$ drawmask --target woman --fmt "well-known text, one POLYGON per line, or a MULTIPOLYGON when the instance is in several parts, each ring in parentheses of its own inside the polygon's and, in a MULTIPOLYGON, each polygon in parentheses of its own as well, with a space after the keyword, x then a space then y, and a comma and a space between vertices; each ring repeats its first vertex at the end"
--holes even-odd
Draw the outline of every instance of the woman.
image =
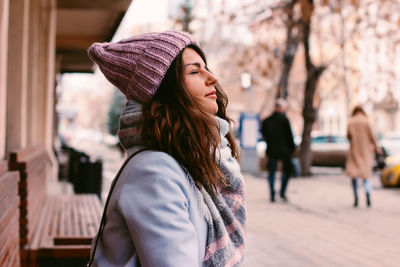
POLYGON ((98 64, 107 79, 120 89, 129 100, 120 118, 120 128, 118 135, 121 143, 130 155, 138 153, 123 166, 118 181, 114 183, 105 214, 106 222, 98 235, 98 243, 94 242, 92 252, 93 266, 239 266, 244 256, 245 211, 243 180, 237 160, 237 148, 229 127, 229 119, 226 114, 227 98, 216 77, 208 70, 205 57, 196 40, 189 34, 176 31, 142 34, 114 43, 93 44, 88 52, 91 59, 98 64))
POLYGON ((373 149, 379 153, 381 153, 380 147, 378 147, 366 114, 361 106, 356 106, 353 111, 351 117, 348 122, 347 133, 347 137, 350 143, 350 147, 346 164, 346 174, 350 177, 354 194, 354 207, 358 207, 358 192, 357 178, 362 179, 366 194, 366 203, 369 208, 371 205, 371 188, 370 181, 368 180, 372 173, 373 161, 373 149))

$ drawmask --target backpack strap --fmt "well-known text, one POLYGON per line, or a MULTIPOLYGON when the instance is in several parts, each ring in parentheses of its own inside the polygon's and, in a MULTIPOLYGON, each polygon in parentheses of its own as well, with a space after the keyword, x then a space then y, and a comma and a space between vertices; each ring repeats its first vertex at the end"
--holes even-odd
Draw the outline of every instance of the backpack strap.
POLYGON ((91 254, 90 259, 86 266, 89 267, 93 264, 93 262, 99 239, 103 231, 106 221, 106 213, 112 193, 117 182, 124 168, 129 161, 136 155, 143 151, 148 150, 148 148, 144 148, 135 152, 126 159, 120 168, 113 181, 110 188, 104 208, 99 227, 92 253, 91 254))

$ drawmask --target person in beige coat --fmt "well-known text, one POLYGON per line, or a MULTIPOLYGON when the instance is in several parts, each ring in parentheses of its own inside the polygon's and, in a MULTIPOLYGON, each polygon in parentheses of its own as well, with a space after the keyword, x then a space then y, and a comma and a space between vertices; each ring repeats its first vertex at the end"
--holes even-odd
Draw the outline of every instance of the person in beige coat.
POLYGON ((367 206, 371 207, 371 186, 368 178, 372 175, 374 149, 377 153, 381 153, 380 147, 378 146, 366 114, 361 106, 356 106, 353 111, 351 116, 349 119, 347 129, 347 137, 350 143, 350 147, 347 159, 345 172, 351 179, 352 186, 354 193, 354 207, 358 207, 357 180, 358 178, 362 180, 365 189, 367 206))

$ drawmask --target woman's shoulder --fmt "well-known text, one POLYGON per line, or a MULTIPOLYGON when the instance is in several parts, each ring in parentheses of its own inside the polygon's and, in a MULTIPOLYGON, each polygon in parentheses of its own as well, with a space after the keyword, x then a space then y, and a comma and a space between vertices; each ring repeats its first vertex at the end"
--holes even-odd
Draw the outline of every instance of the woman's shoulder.
POLYGON ((123 176, 127 176, 128 180, 133 183, 139 183, 143 180, 152 183, 156 183, 162 179, 164 184, 168 179, 168 182, 175 183, 184 184, 185 186, 190 183, 188 176, 178 161, 173 157, 166 152, 151 150, 144 150, 139 153, 129 160, 122 173, 123 176))
POLYGON ((146 150, 139 153, 129 160, 121 174, 121 182, 120 194, 118 202, 121 209, 126 208, 127 203, 135 202, 138 207, 140 203, 147 202, 151 199, 156 198, 160 200, 169 202, 178 199, 186 206, 190 203, 194 195, 195 189, 190 177, 173 157, 166 153, 160 151, 146 150))
POLYGON ((164 165, 175 168, 182 169, 178 161, 173 157, 167 153, 162 151, 150 150, 143 150, 137 154, 132 158, 129 160, 128 165, 134 165, 136 169, 140 169, 150 167, 152 168, 157 167, 161 167, 164 165))

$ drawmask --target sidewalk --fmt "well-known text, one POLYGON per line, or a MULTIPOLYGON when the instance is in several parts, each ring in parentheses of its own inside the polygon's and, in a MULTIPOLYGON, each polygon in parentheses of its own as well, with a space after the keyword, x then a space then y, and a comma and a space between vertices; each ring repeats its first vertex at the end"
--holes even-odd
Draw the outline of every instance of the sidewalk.
MULTIPOLYGON (((318 171, 330 170, 326 173, 322 173, 311 178, 297 178, 290 181, 288 192, 289 204, 279 201, 270 204, 266 179, 245 173, 248 213, 248 238, 246 258, 243 267, 272 266, 399 266, 400 258, 399 246, 400 242, 400 189, 382 189, 377 176, 372 179, 372 208, 366 208, 363 187, 359 188, 360 207, 356 209, 352 207, 353 198, 349 180, 341 174, 340 170, 333 171, 325 168, 318 171)), ((280 181, 275 185, 279 189, 280 181)))

